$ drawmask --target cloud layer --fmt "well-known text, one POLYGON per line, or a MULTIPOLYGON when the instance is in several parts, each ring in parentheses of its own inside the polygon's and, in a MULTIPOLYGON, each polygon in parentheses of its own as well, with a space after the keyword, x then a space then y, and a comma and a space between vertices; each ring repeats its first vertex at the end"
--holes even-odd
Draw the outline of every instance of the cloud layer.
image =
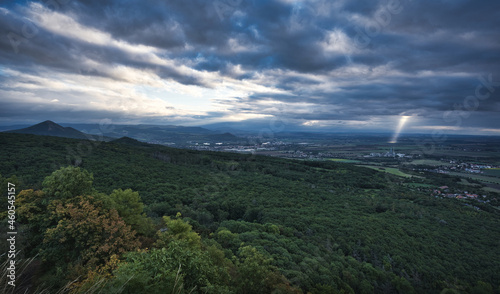
POLYGON ((282 0, 264 1, 252 0, 181 1, 147 0, 109 1, 85 0, 54 0, 50 1, 6 1, 0 7, 0 123, 34 122, 45 119, 63 122, 97 121, 106 117, 116 122, 202 124, 224 121, 259 120, 286 120, 289 132, 296 126, 314 129, 343 130, 394 130, 401 116, 412 116, 405 131, 426 132, 435 129, 446 129, 462 133, 500 134, 500 123, 497 118, 500 111, 500 5, 499 1, 397 0, 372 1, 282 0))

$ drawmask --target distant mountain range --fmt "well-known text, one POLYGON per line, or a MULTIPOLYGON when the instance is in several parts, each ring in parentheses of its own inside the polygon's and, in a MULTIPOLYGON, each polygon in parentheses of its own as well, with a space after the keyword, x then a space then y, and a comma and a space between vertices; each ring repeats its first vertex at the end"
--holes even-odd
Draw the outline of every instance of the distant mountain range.
POLYGON ((60 125, 74 128, 82 132, 90 134, 102 134, 111 135, 115 137, 129 136, 129 134, 157 132, 170 132, 183 133, 206 134, 216 134, 221 132, 214 131, 201 127, 191 127, 172 125, 155 125, 149 124, 127 125, 113 124, 102 126, 98 124, 76 124, 64 123, 60 125))
POLYGON ((244 139, 227 132, 214 131, 201 127, 193 127, 170 125, 151 125, 147 124, 133 125, 109 125, 102 127, 96 124, 66 124, 64 125, 73 127, 83 132, 91 134, 105 136, 114 138, 129 137, 144 142, 163 144, 172 144, 180 146, 184 145, 188 142, 199 142, 197 143, 209 142, 213 143, 218 142, 235 143, 244 140, 244 139))
POLYGON ((38 124, 24 128, 11 130, 12 128, 6 132, 62 137, 80 139, 84 139, 108 141, 118 138, 127 137, 143 142, 162 144, 168 144, 181 146, 187 144, 187 142, 196 142, 200 143, 207 142, 215 143, 216 142, 235 143, 246 140, 229 133, 225 133, 210 130, 200 127, 190 127, 170 125, 108 125, 105 127, 101 127, 97 124, 66 124, 62 126, 52 121, 48 120, 38 124))
POLYGON ((8 131, 21 129, 26 128, 32 126, 28 124, 24 124, 22 125, 14 125, 4 126, 0 126, 0 132, 4 132, 8 131))

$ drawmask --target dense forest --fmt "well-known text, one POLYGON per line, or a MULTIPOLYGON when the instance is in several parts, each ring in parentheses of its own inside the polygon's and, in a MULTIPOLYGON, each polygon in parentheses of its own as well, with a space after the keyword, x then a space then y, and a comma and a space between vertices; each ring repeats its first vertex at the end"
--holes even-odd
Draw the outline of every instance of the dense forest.
MULTIPOLYGON (((81 293, 341 293, 500 293, 500 213, 486 204, 476 209, 453 199, 436 199, 427 191, 406 186, 400 177, 357 166, 329 161, 299 161, 243 154, 193 151, 143 143, 127 138, 104 142, 31 135, 0 133, 0 180, 7 195, 7 182, 16 183, 16 203, 20 253, 17 259, 23 272, 18 278, 17 290, 81 293)), ((3 210, 2 239, 6 236, 7 213, 3 210)), ((7 252, 7 244, 3 242, 2 252, 7 252)))

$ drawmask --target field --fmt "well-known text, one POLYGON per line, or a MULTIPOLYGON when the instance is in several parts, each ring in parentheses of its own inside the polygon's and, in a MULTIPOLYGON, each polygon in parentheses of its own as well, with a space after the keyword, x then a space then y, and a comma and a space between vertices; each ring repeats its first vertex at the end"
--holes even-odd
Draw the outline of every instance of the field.
POLYGON ((433 186, 434 185, 419 183, 410 183, 406 184, 406 186, 416 188, 432 188, 433 186))
POLYGON ((358 165, 356 166, 365 167, 382 172, 388 173, 399 176, 404 177, 419 177, 417 176, 411 175, 401 172, 398 168, 386 167, 376 166, 362 165, 358 165))
POLYGON ((414 165, 421 165, 438 166, 449 166, 454 165, 447 162, 435 160, 425 159, 417 159, 419 160, 414 160, 410 162, 409 162, 405 164, 414 165))
POLYGON ((361 161, 355 160, 346 159, 336 158, 331 158, 333 159, 328 159, 335 162, 350 163, 358 163, 361 161))
POLYGON ((455 172, 450 172, 449 175, 461 177, 468 178, 479 181, 488 183, 499 184, 500 186, 500 178, 492 177, 476 174, 463 173, 455 172))
POLYGON ((491 168, 493 169, 485 169, 481 171, 483 171, 485 175, 489 176, 500 177, 500 169, 496 168, 491 168))
POLYGON ((471 186, 475 187, 473 186, 482 186, 479 184, 471 183, 466 179, 465 178, 461 178, 459 183, 463 185, 471 186))
POLYGON ((487 187, 483 187, 482 190, 489 192, 491 192, 500 193, 500 188, 487 187))

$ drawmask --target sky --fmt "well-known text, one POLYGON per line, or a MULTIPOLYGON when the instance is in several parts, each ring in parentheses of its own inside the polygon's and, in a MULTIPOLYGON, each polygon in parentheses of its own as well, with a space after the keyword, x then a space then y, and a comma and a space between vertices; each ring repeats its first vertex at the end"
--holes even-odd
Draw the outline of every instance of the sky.
POLYGON ((444 133, 500 135, 500 1, 472 0, 336 0, 217 0, 213 1, 165 0, 69 0, 13 1, 3 0, 0 4, 0 125, 35 123, 49 119, 61 123, 96 123, 104 120, 119 124, 157 124, 202 125, 225 122, 278 126, 279 130, 344 131, 399 131, 405 133, 444 133))

